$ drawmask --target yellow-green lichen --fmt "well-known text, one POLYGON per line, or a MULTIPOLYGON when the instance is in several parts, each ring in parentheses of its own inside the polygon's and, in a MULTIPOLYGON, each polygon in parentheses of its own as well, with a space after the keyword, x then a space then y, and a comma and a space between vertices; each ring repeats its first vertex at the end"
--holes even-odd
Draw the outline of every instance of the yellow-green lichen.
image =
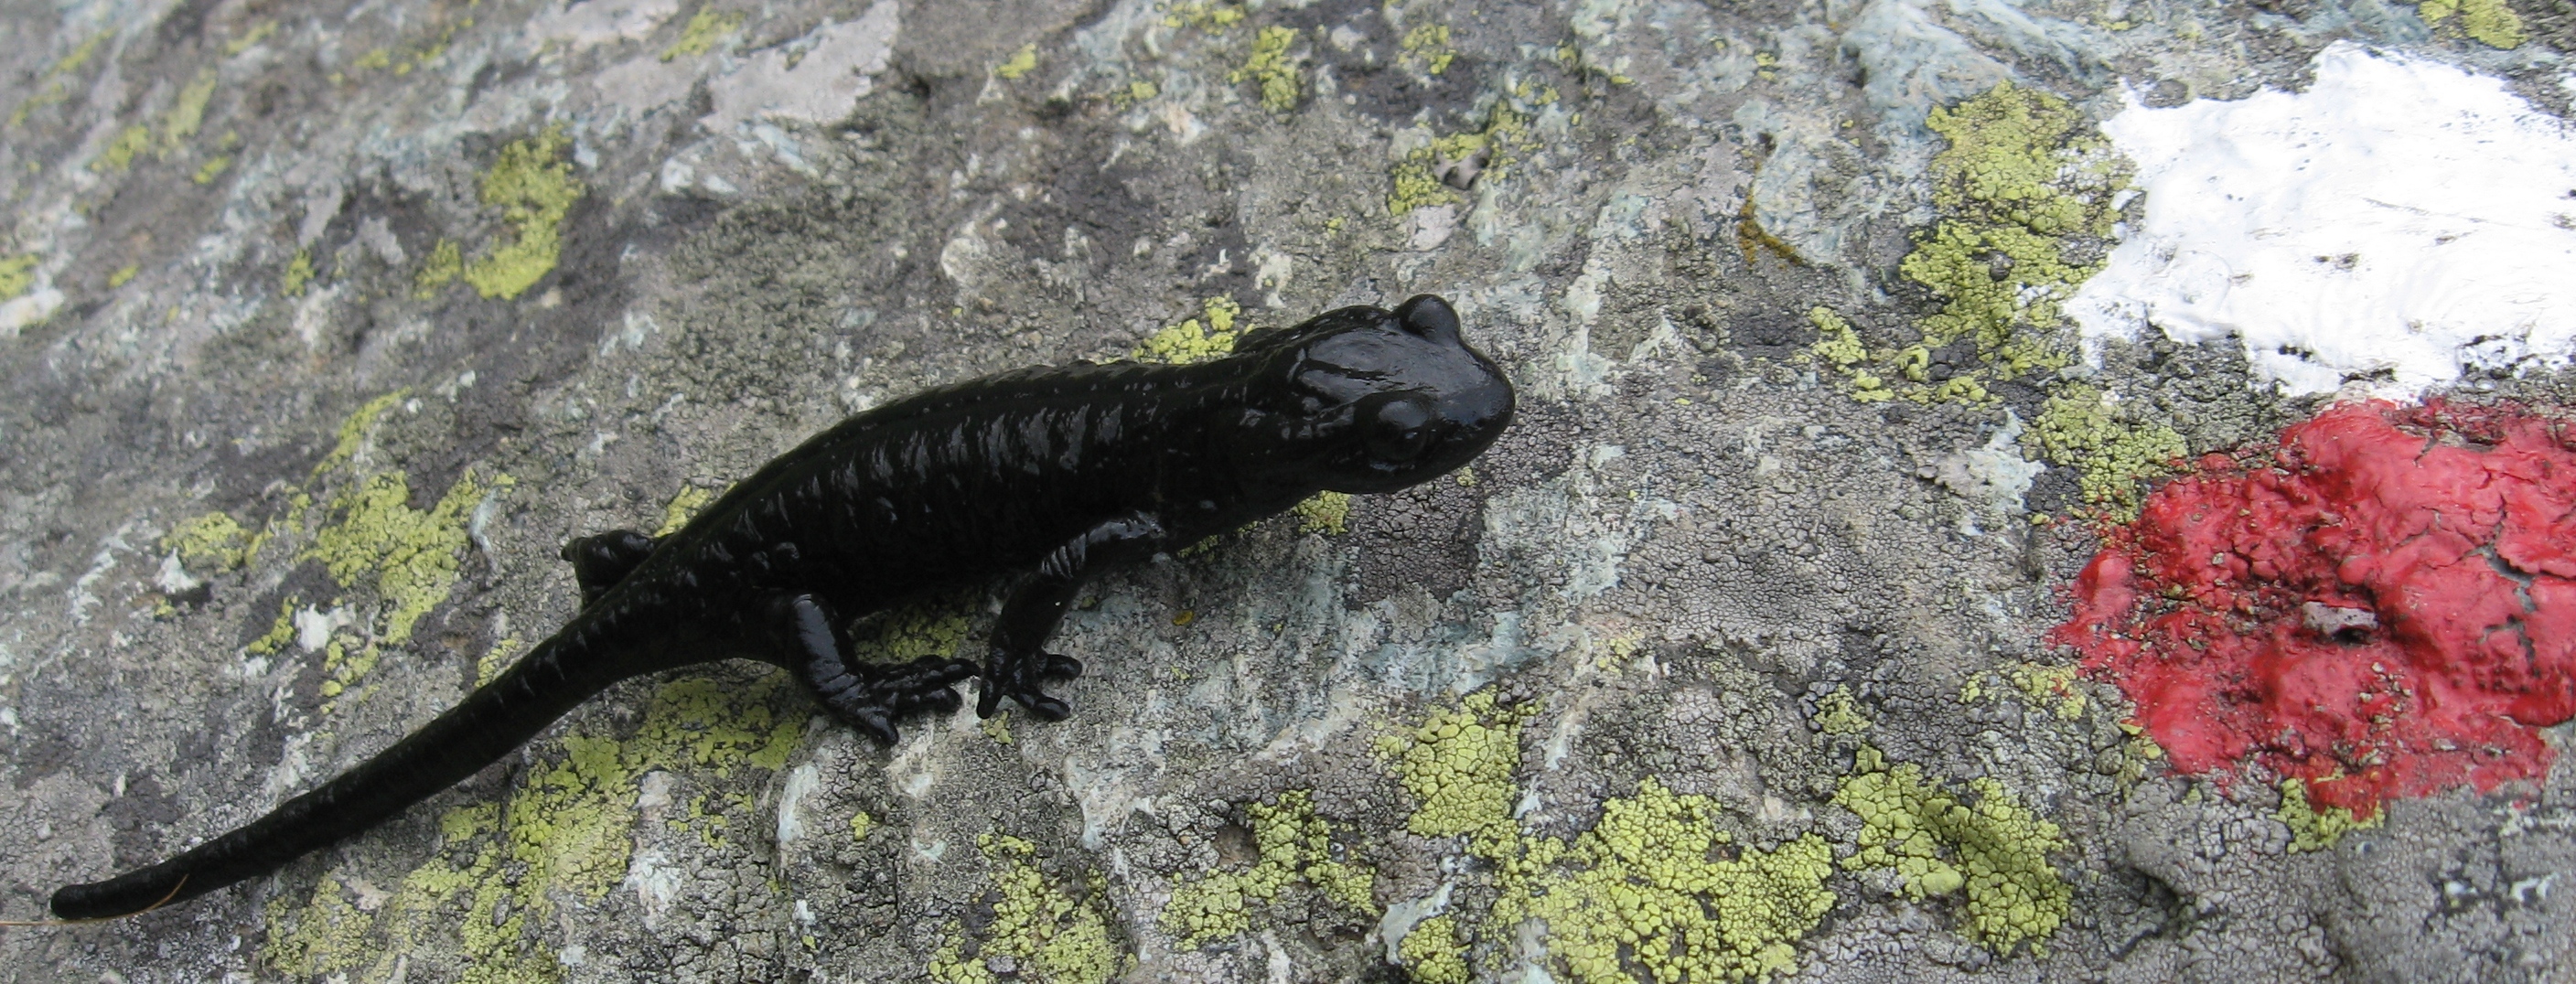
POLYGON ((469 544, 464 521, 488 492, 514 483, 508 475, 497 476, 488 488, 468 469, 429 510, 411 508, 409 479, 400 472, 379 473, 340 494, 330 506, 339 519, 319 530, 305 556, 322 560, 329 573, 343 586, 354 586, 364 577, 388 605, 381 639, 389 646, 408 642, 416 622, 447 597, 458 577, 459 554, 469 544))
POLYGON ((480 687, 494 679, 507 667, 523 642, 514 636, 496 641, 476 662, 476 686, 480 687))
POLYGON ((1240 305, 1228 297, 1208 297, 1203 303, 1203 318, 1191 318, 1156 332, 1131 351, 1130 358, 1140 361, 1176 364, 1187 364, 1220 358, 1230 353, 1239 337, 1237 321, 1241 313, 1240 305))
POLYGON ((971 603, 961 599, 924 602, 903 606, 853 627, 849 647, 853 660, 871 663, 901 663, 926 658, 954 658, 970 630, 971 603))
POLYGON ((217 76, 212 67, 201 71, 189 85, 183 88, 162 120, 160 158, 166 159, 183 150, 187 141, 194 137, 203 124, 205 112, 217 84, 217 76))
POLYGON ((1849 394, 1858 402, 1878 402, 1892 398, 1894 394, 1880 377, 1863 366, 1870 354, 1851 323, 1826 306, 1814 306, 1808 313, 1808 320, 1818 331, 1820 339, 1809 348, 1809 355, 1819 363, 1844 375, 1849 384, 1849 394))
POLYGON ((1242 5, 1228 0, 1172 0, 1158 5, 1163 13, 1161 20, 1163 26, 1176 29, 1186 27, 1218 33, 1246 18, 1247 13, 1242 5))
POLYGON ((1539 145, 1528 124, 1533 105, 1550 100, 1526 85, 1490 106, 1485 124, 1479 130, 1436 137, 1424 146, 1413 149, 1392 167, 1387 205, 1390 216, 1401 217, 1417 208, 1457 203, 1464 199, 1443 177, 1455 180, 1461 167, 1469 168, 1473 180, 1499 180, 1519 158, 1539 145))
POLYGON ((302 297, 316 275, 310 249, 299 249, 292 257, 280 277, 280 294, 286 297, 302 297))
POLYGON ((2071 911, 2072 887, 2047 859, 2048 853, 2070 847, 2057 825, 2037 817, 1992 779, 1976 779, 1970 785, 1973 797, 1963 797, 1940 786, 1914 764, 1889 765, 1877 749, 1865 746, 1858 754, 1853 773, 1842 779, 1832 802, 1858 815, 1864 821, 1857 852, 1841 862, 1847 869, 1894 869, 1906 895, 1918 899, 1964 892, 1963 929, 1966 935, 1996 953, 2008 953, 2027 941, 2038 954, 2071 911))
POLYGON ((864 841, 877 824, 876 820, 865 810, 855 811, 848 824, 853 841, 864 841))
POLYGON ((740 13, 719 11, 710 6, 704 6, 695 12, 683 29, 680 37, 660 54, 660 61, 667 62, 683 57, 694 57, 711 51, 722 38, 739 27, 746 17, 740 13))
POLYGON ((246 558, 245 550, 249 537, 239 523, 227 513, 216 511, 182 521, 161 538, 162 549, 177 554, 183 562, 205 564, 221 570, 228 570, 241 565, 246 558))
POLYGON ((34 268, 38 265, 40 257, 32 253, 22 253, 17 255, 0 256, 0 301, 12 300, 27 293, 34 284, 34 268))
POLYGON ((2189 454, 2181 434, 2162 424, 2134 419, 2126 407, 2113 402, 2108 394, 2088 384, 2068 384, 2049 398, 2040 415, 2021 440, 2034 457, 2079 469, 2079 487, 2086 502, 2121 520, 2135 517, 2143 496, 2142 482, 2170 473, 2170 463, 2189 454))
POLYGON ((1016 80, 1034 70, 1038 64, 1038 57, 1036 45, 1033 43, 1025 45, 1010 58, 994 68, 994 74, 1005 80, 1016 80))
POLYGON ((112 272, 107 279, 107 286, 111 289, 119 288, 139 274, 139 264, 129 264, 112 272))
POLYGON ((2064 365, 2067 357, 2057 331, 2064 322, 2058 305, 2097 269, 2067 258, 2074 237, 2108 238, 2116 215, 2109 202, 2124 178, 2106 144, 2071 105, 2049 93, 2005 83, 1954 107, 1935 108, 1926 124, 1950 142, 1933 160, 1934 204, 1942 219, 1901 264, 1903 274, 1941 295, 1943 308, 1922 323, 1927 344, 1938 347, 1959 339, 1974 339, 1982 357, 1999 378, 2064 365))
POLYGON ((1390 738, 1381 749, 1395 755, 1398 775, 1420 806, 1407 820, 1407 830, 1426 837, 1465 836, 1471 853, 1488 858, 1517 854, 1519 831, 1510 809, 1517 796, 1513 775, 1519 763, 1520 727, 1539 710, 1534 703, 1500 709, 1490 691, 1467 695, 1458 710, 1434 712, 1408 736, 1390 738))
POLYGON ((237 56, 276 33, 279 24, 273 20, 265 20, 257 24, 242 35, 224 44, 221 50, 226 58, 237 56))
MULTIPOLYGON (((1823 886, 1833 871, 1831 848, 1819 835, 1807 834, 1768 850, 1740 846, 1716 823, 1722 807, 1706 796, 1676 795, 1652 777, 1640 781, 1637 796, 1607 800, 1599 823, 1569 844, 1558 838, 1526 834, 1511 813, 1521 793, 1512 777, 1519 764, 1519 733, 1536 708, 1501 709, 1488 693, 1466 697, 1457 711, 1435 712, 1420 728, 1386 739, 1380 747, 1421 807, 1407 821, 1408 830, 1427 837, 1464 836, 1468 852, 1491 868, 1496 902, 1474 930, 1492 941, 1513 941, 1527 925, 1544 924, 1548 951, 1578 984, 1752 980, 1795 971, 1795 946, 1837 901, 1823 886)), ((1452 936, 1447 951, 1463 954, 1466 945, 1452 936)), ((1471 927, 1462 913, 1452 932, 1471 927)))
POLYGON ((287 644, 295 640, 298 632, 293 617, 299 601, 291 596, 281 602, 281 610, 268 631, 247 645, 247 652, 260 655, 273 655, 287 644))
POLYGON ((715 492, 696 486, 683 486, 665 505, 663 522, 652 535, 658 538, 671 535, 679 530, 702 509, 716 498, 715 492))
POLYGON ((218 155, 204 161, 191 177, 192 182, 199 185, 209 185, 231 166, 232 158, 228 155, 218 155))
POLYGON ((312 477, 318 478, 353 460, 376 424, 385 413, 408 397, 410 391, 406 388, 384 394, 370 400, 351 413, 338 428, 334 447, 312 471, 312 477))
POLYGON ((2361 819, 2349 808, 2333 807, 2318 811, 2312 807, 2305 780, 2285 777, 2279 784, 2281 803, 2273 816, 2289 828, 2293 838, 2288 850, 2294 853, 2327 850, 2337 845, 2343 836, 2354 831, 2379 827, 2386 820, 2384 811, 2361 819))
POLYGON ((1177 883, 1159 921, 1187 949, 1213 939, 1238 935, 1248 930, 1256 903, 1275 900, 1291 883, 1302 880, 1341 907, 1372 916, 1378 911, 1372 896, 1375 873, 1365 866, 1333 859, 1329 824, 1315 814, 1309 790, 1281 792, 1276 805, 1254 803, 1247 806, 1257 855, 1255 863, 1246 870, 1189 874, 1177 883))
POLYGON ((2524 23, 2504 0, 2422 0, 2418 7, 2419 15, 2427 25, 2439 25, 2455 15, 2460 18, 2458 26, 2461 33, 2483 44, 2500 49, 2515 49, 2529 38, 2524 23))
POLYGON ((149 127, 139 124, 128 127, 119 133, 91 165, 91 170, 103 173, 120 172, 129 168, 137 156, 151 147, 152 143, 149 127))
POLYGON ((1257 85, 1260 104, 1270 112, 1284 114, 1293 110, 1299 101, 1301 89, 1297 60, 1290 52, 1300 35, 1293 28, 1269 26, 1261 29, 1255 37, 1250 55, 1245 63, 1228 74, 1228 84, 1240 84, 1249 80, 1257 85))
POLYGON ((1825 695, 1819 702, 1814 721, 1819 730, 1828 735, 1856 735, 1868 730, 1873 724, 1862 712, 1858 700, 1847 687, 1837 686, 1835 690, 1825 695))
POLYGON ((1542 889, 1506 895, 1496 915, 1514 910, 1546 921, 1550 950, 1582 984, 1624 984, 1642 977, 1660 983, 1759 980, 1796 971, 1796 942, 1815 928, 1838 900, 1823 884, 1833 871, 1831 846, 1812 832, 1767 851, 1733 846, 1732 835, 1716 826, 1722 808, 1707 796, 1677 796, 1650 777, 1641 781, 1637 796, 1605 801, 1600 823, 1580 836, 1565 857, 1577 867, 1561 877, 1538 879, 1542 889))
POLYGON ((1016 837, 988 833, 978 838, 979 847, 992 868, 994 916, 981 933, 969 934, 961 922, 952 922, 946 931, 947 942, 932 958, 927 975, 943 984, 996 984, 1001 978, 991 967, 993 957, 1007 957, 1019 967, 1013 980, 1045 984, 1104 984, 1120 971, 1124 956, 1110 935, 1108 918, 1102 907, 1106 884, 1096 872, 1090 873, 1081 897, 1058 888, 1034 863, 1035 844, 1016 837))
POLYGON ((1426 23, 1408 30, 1399 41, 1406 63, 1419 68, 1424 74, 1436 76, 1445 72, 1455 58, 1455 51, 1450 47, 1451 31, 1446 24, 1426 23))
POLYGON ((1398 949, 1400 959, 1414 984, 1469 984, 1473 973, 1462 955, 1463 949, 1454 917, 1443 913, 1418 922, 1403 938, 1398 949))
POLYGON ((1300 532, 1338 536, 1347 532, 1352 505, 1352 498, 1344 492, 1323 491, 1295 505, 1290 511, 1299 518, 1300 532))
POLYGON ((438 290, 460 278, 465 271, 461 248, 454 240, 441 239, 436 243, 419 271, 415 274, 413 296, 417 300, 428 300, 434 297, 438 290))
MULTIPOLYGON (((802 731, 801 716, 774 716, 769 709, 788 677, 775 673, 747 687, 697 680, 673 681, 656 694, 635 737, 625 742, 577 735, 563 739, 563 757, 530 770, 503 804, 482 803, 451 810, 440 818, 441 854, 408 873, 397 890, 370 910, 353 903, 340 875, 327 875, 300 906, 294 894, 282 894, 268 906, 269 936, 260 957, 271 970, 298 979, 322 975, 371 984, 422 974, 422 953, 455 952, 464 966, 452 979, 479 984, 550 984, 564 977, 564 965, 548 936, 559 896, 594 903, 624 879, 630 866, 638 780, 649 769, 699 767, 696 772, 721 777, 740 764, 776 770, 802 731)), ((716 800, 747 816, 751 797, 736 794, 716 800)))
POLYGON ((2078 684, 2081 670, 2073 665, 2048 665, 2022 661, 2007 671, 2011 682, 2033 706, 2051 708, 2057 719, 2071 721, 2079 719, 2088 706, 2088 695, 2078 684))
POLYGON ((487 253, 466 266, 461 277, 487 299, 514 299, 555 267, 561 252, 560 226, 585 189, 561 154, 570 146, 560 125, 550 125, 536 136, 506 145, 492 168, 481 177, 480 200, 484 205, 500 208, 509 231, 505 241, 498 236, 487 253))
POLYGON ((1932 160, 1932 189, 1937 218, 1934 227, 1916 235, 1913 249, 1899 265, 1904 276, 1930 289, 1941 306, 1919 323, 1920 343, 1877 351, 1836 337, 1830 364, 1852 379, 1853 398, 1869 402, 1896 396, 1922 401, 1990 403, 1989 383, 2063 368, 2074 353, 2061 303, 2100 267, 2090 253, 2108 240, 2118 213, 2111 205, 2125 181, 2125 165, 2075 108, 2050 93, 2006 83, 1952 107, 1936 107, 1926 124, 1949 142, 1932 160), (1934 353, 1964 343, 1974 358, 1936 378, 1934 353))

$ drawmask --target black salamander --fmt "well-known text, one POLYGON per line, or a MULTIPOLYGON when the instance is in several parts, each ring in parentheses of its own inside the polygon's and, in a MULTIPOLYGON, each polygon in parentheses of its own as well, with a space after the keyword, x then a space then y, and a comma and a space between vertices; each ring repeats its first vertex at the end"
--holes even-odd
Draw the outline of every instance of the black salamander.
POLYGON ((928 594, 1015 577, 981 664, 977 713, 990 717, 1006 697, 1046 721, 1065 718, 1070 708, 1040 685, 1080 674, 1079 662, 1043 649, 1085 579, 1282 511, 1321 490, 1378 494, 1452 472, 1491 445, 1513 417, 1514 390, 1493 362, 1466 343, 1451 305, 1426 294, 1396 308, 1344 307, 1292 327, 1249 332, 1229 357, 1193 365, 1087 364, 1007 373, 926 392, 852 417, 772 461, 666 538, 620 530, 579 539, 566 546, 585 604, 565 627, 456 706, 375 757, 253 822, 153 866, 54 893, 50 907, 60 919, 112 918, 148 910, 270 873, 296 858, 363 831, 483 769, 604 688, 630 677, 734 657, 770 662, 800 674, 830 713, 881 742, 894 743, 901 717, 955 712, 962 701, 952 686, 979 671, 970 661, 934 658, 881 666, 844 660, 847 621, 928 594))

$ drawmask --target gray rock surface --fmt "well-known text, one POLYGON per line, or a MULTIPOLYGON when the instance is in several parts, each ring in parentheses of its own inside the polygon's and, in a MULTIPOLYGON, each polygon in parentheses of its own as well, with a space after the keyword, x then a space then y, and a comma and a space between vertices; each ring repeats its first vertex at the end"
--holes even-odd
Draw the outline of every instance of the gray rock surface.
MULTIPOLYGON (((105 925, 0 929, 0 979, 11 981, 979 981, 1672 980, 1605 915, 1659 860, 1713 873, 1682 920, 1725 930, 1720 976, 1835 980, 2570 980, 2576 949, 2576 777, 2393 803, 2384 824, 2299 852, 2269 787, 2172 778, 2120 727, 2125 704, 2042 642, 2092 544, 2075 467, 2039 460, 2024 434, 2074 385, 2112 392, 2200 452, 2258 438, 2307 409, 2259 393, 2234 352, 2142 344, 2004 379, 1975 345, 1929 353, 1983 396, 1870 401, 1818 343, 1911 344, 1942 298, 1899 268, 1942 211, 1934 114, 2012 83, 2099 118, 2131 90, 2164 102, 2298 84, 2308 57, 2336 38, 2397 46, 2509 76, 2558 113, 2566 4, 2516 0, 2533 40, 2501 50, 2380 0, 2220 4, 1977 0, 1169 3, 631 0, 20 2, 2 5, 0 329, 0 918, 35 919, 53 888, 144 864, 250 819, 425 722, 572 611, 566 538, 662 522, 842 415, 924 387, 1031 364, 1125 357, 1184 321, 1281 324, 1335 305, 1443 293, 1522 387, 1525 416, 1469 477, 1275 520, 1096 585, 1060 638, 1088 666, 1067 722, 919 720, 887 751, 824 719, 793 682, 745 665, 626 683, 473 780, 367 835, 200 901, 105 925), (1978 805, 2002 881, 1929 894, 1860 857, 1854 780, 1873 777, 1978 805), (1570 859, 1512 871, 1553 837, 1570 859)), ((936 651, 981 638, 994 597, 943 598, 869 630, 889 652, 936 651)), ((2563 404, 2566 379, 2503 384, 2563 404)))

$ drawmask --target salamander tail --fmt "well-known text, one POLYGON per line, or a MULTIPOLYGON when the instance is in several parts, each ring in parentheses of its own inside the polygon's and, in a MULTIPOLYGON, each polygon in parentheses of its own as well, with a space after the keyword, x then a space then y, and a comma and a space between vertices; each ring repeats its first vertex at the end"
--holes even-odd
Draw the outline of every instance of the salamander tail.
POLYGON ((433 721, 371 759, 315 789, 291 799, 262 818, 162 862, 105 881, 63 887, 51 897, 52 913, 65 920, 108 919, 134 915, 271 873, 295 859, 364 830, 466 778, 516 748, 584 700, 629 673, 604 672, 600 660, 580 658, 581 642, 571 630, 542 644, 512 668, 433 721))

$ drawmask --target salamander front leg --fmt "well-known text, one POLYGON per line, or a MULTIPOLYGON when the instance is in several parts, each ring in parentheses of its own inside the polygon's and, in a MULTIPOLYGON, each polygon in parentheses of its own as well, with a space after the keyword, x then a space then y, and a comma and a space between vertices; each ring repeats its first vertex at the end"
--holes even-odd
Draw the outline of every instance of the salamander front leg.
POLYGON ((1088 577, 1103 569, 1149 556, 1163 541, 1165 530, 1151 514, 1139 513, 1102 523, 1051 552, 1008 598, 993 630, 977 706, 979 716, 989 717, 997 712, 1001 698, 1011 698, 1042 720, 1059 720, 1071 713, 1068 705, 1042 691, 1042 682, 1077 678, 1083 666, 1072 658, 1042 651, 1075 593, 1088 577))
POLYGON ((848 664, 829 614, 814 596, 800 594, 775 601, 771 622, 775 645, 834 715, 884 744, 893 745, 900 738, 894 721, 913 712, 953 713, 962 703, 953 685, 975 674, 976 666, 968 661, 931 657, 894 665, 848 664))

